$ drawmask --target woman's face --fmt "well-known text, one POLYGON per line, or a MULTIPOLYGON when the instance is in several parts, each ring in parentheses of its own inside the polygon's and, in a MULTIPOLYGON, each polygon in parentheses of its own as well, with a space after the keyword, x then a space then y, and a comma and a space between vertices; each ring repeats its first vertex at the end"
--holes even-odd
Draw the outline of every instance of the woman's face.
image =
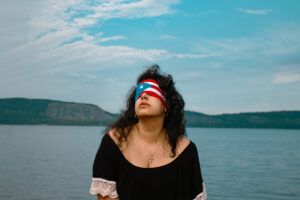
POLYGON ((143 93, 137 100, 135 103, 135 112, 138 117, 149 116, 159 116, 164 114, 164 107, 160 100, 157 98, 147 94, 148 93, 143 93))

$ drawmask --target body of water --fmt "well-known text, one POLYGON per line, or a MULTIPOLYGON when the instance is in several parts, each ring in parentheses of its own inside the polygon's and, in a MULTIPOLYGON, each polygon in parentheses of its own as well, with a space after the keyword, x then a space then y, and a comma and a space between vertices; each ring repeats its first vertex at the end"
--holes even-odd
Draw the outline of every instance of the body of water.
MULTIPOLYGON (((207 190, 208 200, 222 200, 226 199, 247 200, 259 199, 266 200, 300 200, 300 130, 264 129, 238 129, 204 128, 187 128, 188 137, 197 145, 203 177, 207 190)), ((98 198, 89 194, 92 172, 93 159, 100 143, 104 127, 60 126, 30 126, 0 125, 0 200, 41 200, 55 199, 59 200, 70 199, 90 200, 98 198)))

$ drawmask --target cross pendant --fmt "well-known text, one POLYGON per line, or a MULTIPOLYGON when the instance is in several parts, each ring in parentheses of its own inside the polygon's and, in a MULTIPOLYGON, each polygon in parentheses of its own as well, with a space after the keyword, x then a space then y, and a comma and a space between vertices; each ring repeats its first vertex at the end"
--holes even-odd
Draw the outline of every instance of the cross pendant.
POLYGON ((152 154, 148 160, 149 165, 148 163, 149 167, 152 163, 154 159, 152 154))

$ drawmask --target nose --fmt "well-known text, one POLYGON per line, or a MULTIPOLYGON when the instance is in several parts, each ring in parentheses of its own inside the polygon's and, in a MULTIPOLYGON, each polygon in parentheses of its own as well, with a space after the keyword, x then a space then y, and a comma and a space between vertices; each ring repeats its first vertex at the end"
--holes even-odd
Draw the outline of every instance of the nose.
POLYGON ((141 95, 141 100, 145 99, 143 98, 148 99, 148 94, 144 93, 141 95))

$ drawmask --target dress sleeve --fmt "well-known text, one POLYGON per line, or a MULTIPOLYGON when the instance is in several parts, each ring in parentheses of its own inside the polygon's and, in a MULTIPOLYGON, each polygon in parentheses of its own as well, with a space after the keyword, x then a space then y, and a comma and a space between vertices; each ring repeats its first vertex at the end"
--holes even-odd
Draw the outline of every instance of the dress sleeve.
POLYGON ((107 132, 103 137, 101 141, 101 143, 96 154, 93 165, 93 173, 92 182, 90 188, 90 193, 93 195, 99 194, 99 193, 104 197, 108 195, 111 198, 117 198, 118 196, 116 188, 117 178, 116 174, 117 168, 117 157, 116 150, 117 146, 112 146, 115 145, 112 140, 108 134, 107 132))
POLYGON ((193 200, 206 200, 207 198, 206 190, 205 185, 203 181, 201 170, 200 163, 198 155, 198 151, 196 145, 193 145, 193 171, 192 171, 194 175, 193 178, 194 176, 194 190, 195 190, 197 195, 196 196, 193 200))

